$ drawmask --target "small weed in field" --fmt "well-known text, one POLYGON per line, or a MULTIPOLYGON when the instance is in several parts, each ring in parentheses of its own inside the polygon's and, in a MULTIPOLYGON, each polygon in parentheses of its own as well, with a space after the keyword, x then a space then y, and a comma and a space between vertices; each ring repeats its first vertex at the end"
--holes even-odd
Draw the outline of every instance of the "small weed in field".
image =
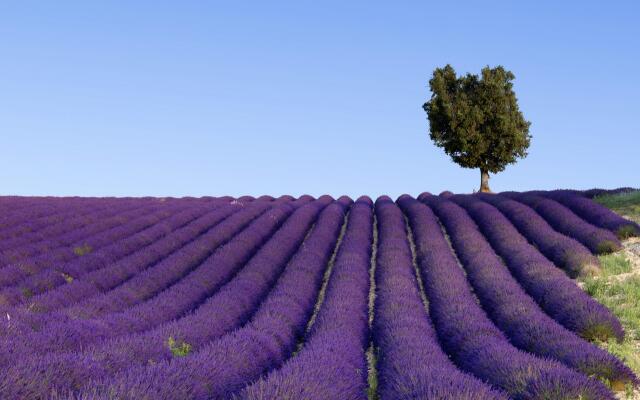
POLYGON ((64 278, 67 283, 69 283, 73 282, 74 278, 70 275, 63 272, 60 272, 61 276, 64 278))
POLYGON ((368 374, 368 387, 367 396, 369 400, 378 400, 379 398, 377 391, 378 387, 378 383, 376 365, 377 360, 375 348, 372 344, 367 351, 367 360, 369 365, 368 374))
POLYGON ((85 245, 75 247, 73 250, 76 255, 78 256, 82 256, 87 254, 91 252, 92 251, 92 247, 86 244, 83 244, 85 245))
POLYGON ((171 352, 174 357, 182 357, 186 356, 190 353, 191 349, 191 345, 185 342, 178 344, 174 338, 170 336, 167 343, 171 352))

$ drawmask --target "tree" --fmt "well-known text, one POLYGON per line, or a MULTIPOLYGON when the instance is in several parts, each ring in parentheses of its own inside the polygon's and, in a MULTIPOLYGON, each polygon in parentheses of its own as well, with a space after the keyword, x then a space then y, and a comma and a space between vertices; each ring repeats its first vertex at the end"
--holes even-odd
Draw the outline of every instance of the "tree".
POLYGON ((469 74, 458 77, 450 65, 435 70, 429 83, 432 94, 431 99, 422 106, 427 113, 430 125, 430 137, 438 147, 442 147, 454 162, 465 168, 479 168, 481 173, 481 182, 480 191, 489 192, 489 172, 494 174, 504 170, 506 166, 516 162, 518 158, 526 157, 531 137, 529 133, 530 122, 526 121, 518 106, 512 83, 515 78, 514 74, 500 66, 493 68, 486 67, 481 70, 481 79, 476 75, 469 74))

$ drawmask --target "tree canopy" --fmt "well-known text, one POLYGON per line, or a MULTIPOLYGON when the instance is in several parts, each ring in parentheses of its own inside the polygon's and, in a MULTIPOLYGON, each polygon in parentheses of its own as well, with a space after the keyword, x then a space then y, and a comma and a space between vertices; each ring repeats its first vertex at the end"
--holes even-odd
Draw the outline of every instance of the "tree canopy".
POLYGON ((496 173, 504 170, 506 166, 516 162, 518 158, 526 157, 531 137, 529 133, 530 122, 526 121, 522 113, 519 109, 512 82, 515 78, 514 74, 500 66, 493 68, 486 67, 481 70, 481 77, 471 74, 458 77, 455 71, 450 65, 435 70, 429 83, 432 94, 431 99, 422 106, 427 113, 430 125, 430 138, 450 156, 454 162, 465 168, 479 168, 488 186, 488 172, 496 173))

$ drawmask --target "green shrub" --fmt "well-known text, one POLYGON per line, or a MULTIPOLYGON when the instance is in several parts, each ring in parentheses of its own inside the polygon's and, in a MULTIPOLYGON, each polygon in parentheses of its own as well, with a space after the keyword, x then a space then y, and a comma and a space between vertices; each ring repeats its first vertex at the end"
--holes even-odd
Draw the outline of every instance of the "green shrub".
POLYGON ((170 336, 167 343, 171 352, 174 357, 182 357, 186 356, 190 353, 191 349, 191 345, 183 341, 179 343, 172 337, 170 336))

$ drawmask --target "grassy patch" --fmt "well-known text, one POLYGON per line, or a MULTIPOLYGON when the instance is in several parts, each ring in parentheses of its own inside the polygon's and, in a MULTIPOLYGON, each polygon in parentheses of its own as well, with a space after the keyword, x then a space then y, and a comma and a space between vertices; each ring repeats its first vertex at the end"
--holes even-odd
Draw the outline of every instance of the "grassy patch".
MULTIPOLYGON (((640 377, 640 275, 635 275, 617 278, 620 274, 626 274, 632 270, 631 264, 621 253, 599 256, 602 265, 603 275, 596 277, 589 277, 583 278, 584 288, 588 293, 611 310, 620 320, 625 330, 625 340, 620 344, 613 338, 606 342, 599 342, 598 345, 604 348, 612 354, 618 357, 640 377)), ((633 398, 632 387, 627 387, 627 398, 633 398)))
POLYGON ((640 351, 632 341, 626 340, 622 343, 619 343, 613 339, 603 344, 607 350, 611 353, 615 355, 624 361, 626 365, 636 372, 636 374, 640 373, 640 357, 637 353, 640 351))
POLYGON ((374 348, 372 343, 367 352, 367 359, 369 368, 368 379, 368 387, 367 396, 369 400, 378 400, 379 396, 377 392, 378 388, 378 383, 376 365, 377 359, 374 348))
POLYGON ((622 253, 614 253, 600 256, 599 258, 602 268, 604 274, 608 276, 612 276, 632 272, 632 267, 631 263, 622 253))
POLYGON ((640 340, 640 276, 635 275, 622 280, 610 279, 603 277, 585 279, 585 290, 591 295, 612 310, 624 325, 626 331, 626 335, 629 339, 640 340))
MULTIPOLYGON (((582 278, 583 286, 588 293, 611 310, 620 320, 625 330, 625 339, 622 343, 612 340, 598 344, 625 362, 640 377, 640 274, 632 274, 635 265, 621 252, 598 256, 602 267, 602 276, 582 278)), ((597 196, 594 200, 619 214, 634 220, 640 223, 640 191, 621 194, 597 196)), ((628 387, 627 398, 635 398, 628 387)))
POLYGON ((630 217, 636 221, 640 221, 640 191, 636 191, 632 192, 613 195, 604 195, 595 197, 593 200, 605 206, 622 215, 630 217))

